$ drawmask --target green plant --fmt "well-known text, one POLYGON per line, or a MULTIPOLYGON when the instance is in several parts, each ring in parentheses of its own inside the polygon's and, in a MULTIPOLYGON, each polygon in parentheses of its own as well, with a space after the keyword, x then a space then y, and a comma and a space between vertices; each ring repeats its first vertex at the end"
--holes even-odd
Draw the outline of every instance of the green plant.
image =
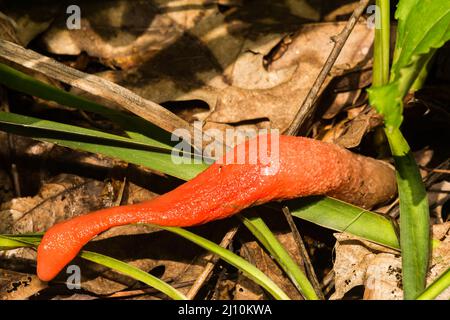
POLYGON ((426 192, 417 166, 411 153, 410 148, 400 130, 402 122, 403 99, 414 84, 414 89, 418 89, 423 80, 419 75, 423 74, 428 63, 437 49, 450 39, 450 2, 446 0, 400 0, 395 16, 398 20, 397 38, 392 67, 389 78, 386 77, 386 70, 389 70, 389 61, 385 59, 389 52, 388 27, 388 11, 389 1, 377 1, 381 8, 382 31, 376 31, 374 66, 374 82, 372 87, 369 91, 370 102, 384 118, 385 131, 396 165, 400 204, 400 242, 402 254, 403 284, 405 299, 415 299, 424 289, 430 251, 429 212, 426 192))

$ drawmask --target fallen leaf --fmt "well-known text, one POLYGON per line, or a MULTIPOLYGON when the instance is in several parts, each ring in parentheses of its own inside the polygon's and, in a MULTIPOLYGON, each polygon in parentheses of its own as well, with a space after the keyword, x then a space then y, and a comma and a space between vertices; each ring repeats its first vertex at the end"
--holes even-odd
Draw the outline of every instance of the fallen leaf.
POLYGON ((21 273, 3 269, 0 269, 0 300, 24 300, 38 293, 47 287, 47 283, 40 281, 36 275, 21 273))
MULTIPOLYGON (((401 258, 398 252, 354 237, 347 234, 336 233, 337 242, 335 247, 336 259, 334 264, 335 280, 335 292, 330 299, 342 299, 346 293, 355 287, 362 285, 365 286, 364 299, 373 300, 398 300, 403 299, 403 293, 401 279, 401 258)), ((432 229, 433 239, 440 239, 439 245, 433 248, 430 269, 427 276, 427 284, 431 283, 439 276, 450 267, 450 222, 442 224, 434 225, 432 229)), ((450 299, 450 287, 437 297, 437 299, 446 300, 450 299)))
MULTIPOLYGON (((308 20, 292 13, 292 5, 277 5, 268 1, 266 7, 261 3, 250 5, 245 4, 237 10, 220 11, 218 6, 201 1, 187 5, 184 0, 173 3, 162 1, 151 8, 151 3, 118 1, 85 3, 84 29, 72 31, 57 23, 42 38, 52 53, 65 54, 77 54, 84 50, 90 54, 120 66, 125 70, 103 72, 102 76, 119 84, 150 100, 160 103, 179 101, 202 101, 209 106, 209 113, 202 111, 196 117, 214 125, 230 124, 236 126, 253 124, 255 129, 260 122, 270 121, 270 127, 286 131, 323 65, 333 45, 330 37, 339 33, 346 23, 303 24, 308 20), (267 58, 286 36, 291 35, 285 50, 267 65, 267 58), (136 18, 131 21, 122 19, 132 12, 136 13, 136 18)), ((352 32, 336 63, 350 69, 367 60, 373 41, 373 31, 363 23, 359 23, 352 32)))

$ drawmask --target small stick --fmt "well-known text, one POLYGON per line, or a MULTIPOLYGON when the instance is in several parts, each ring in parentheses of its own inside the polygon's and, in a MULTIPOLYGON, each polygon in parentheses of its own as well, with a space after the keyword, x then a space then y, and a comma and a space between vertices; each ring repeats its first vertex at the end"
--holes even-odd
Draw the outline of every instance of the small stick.
POLYGON ((446 174, 450 174, 450 170, 444 169, 435 169, 424 167, 425 166, 420 166, 420 168, 429 172, 438 173, 446 174))
POLYGON ((310 280, 311 281, 316 293, 321 300, 326 300, 321 290, 321 287, 315 272, 308 253, 305 246, 300 234, 293 220, 290 210, 285 205, 282 210, 291 229, 292 234, 295 242, 301 254, 304 261, 306 270, 310 280))
MULTIPOLYGON (((191 287, 189 291, 186 296, 187 296, 189 300, 193 300, 205 282, 206 282, 214 268, 219 259, 218 255, 210 254, 207 259, 210 259, 204 269, 200 275, 191 287)), ((221 247, 226 248, 229 246, 235 235, 238 229, 238 226, 234 226, 233 228, 228 231, 222 240, 220 244, 221 247)))
POLYGON ((337 35, 331 38, 334 42, 334 46, 323 67, 310 90, 296 116, 285 134, 290 135, 296 135, 303 124, 312 113, 314 105, 320 90, 331 69, 336 61, 354 27, 366 8, 370 0, 361 0, 358 6, 354 11, 347 24, 343 30, 337 35))

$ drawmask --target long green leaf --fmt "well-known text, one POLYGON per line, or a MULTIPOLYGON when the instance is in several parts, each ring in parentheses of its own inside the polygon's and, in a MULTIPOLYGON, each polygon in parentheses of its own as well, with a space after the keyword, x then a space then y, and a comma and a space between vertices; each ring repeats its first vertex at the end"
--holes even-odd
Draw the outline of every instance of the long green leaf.
POLYGON ((34 243, 22 241, 21 239, 16 239, 16 238, 3 235, 0 235, 0 250, 10 250, 18 248, 27 247, 33 247, 34 243))
POLYGON ((108 156, 153 169, 185 180, 189 180, 205 169, 207 165, 203 163, 199 164, 193 163, 190 158, 182 166, 175 163, 184 161, 182 157, 176 155, 172 155, 169 150, 161 149, 160 145, 152 145, 150 141, 140 142, 135 139, 131 139, 94 130, 59 123, 6 112, 0 112, 0 118, 1 130, 30 137, 38 140, 50 142, 73 149, 86 151, 94 153, 100 153, 108 156))
POLYGON ((414 299, 422 292, 425 286, 426 277, 430 252, 430 232, 429 211, 427 195, 419 170, 407 143, 399 129, 397 129, 387 135, 390 146, 395 160, 397 171, 397 180, 399 192, 400 206, 400 241, 402 253, 402 270, 404 295, 405 299, 414 299))
POLYGON ((54 101, 66 106, 72 107, 80 110, 97 113, 111 120, 122 127, 131 138, 136 139, 142 142, 147 142, 157 147, 164 148, 169 148, 174 145, 171 141, 171 135, 167 132, 145 120, 127 113, 107 108, 99 104, 82 97, 74 95, 70 93, 47 84, 15 69, 0 63, 0 83, 12 89, 34 96, 47 100, 54 101))
POLYGON ((390 220, 385 217, 367 210, 348 204, 339 200, 327 197, 320 197, 318 196, 294 200, 287 203, 292 215, 299 218, 336 231, 345 232, 382 245, 395 249, 401 248, 393 225, 390 220))

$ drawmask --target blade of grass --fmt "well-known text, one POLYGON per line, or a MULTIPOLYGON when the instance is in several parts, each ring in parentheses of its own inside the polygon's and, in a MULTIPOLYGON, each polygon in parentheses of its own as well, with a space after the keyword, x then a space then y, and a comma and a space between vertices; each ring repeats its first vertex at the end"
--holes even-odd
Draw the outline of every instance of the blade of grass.
POLYGON ((6 125, 15 126, 19 125, 23 127, 44 130, 51 130, 56 133, 60 133, 62 135, 70 134, 71 135, 79 135, 80 137, 93 138, 100 138, 102 139, 125 144, 138 149, 140 148, 156 150, 163 152, 169 153, 172 151, 172 147, 156 142, 151 141, 143 142, 138 140, 107 133, 101 131, 79 127, 71 125, 67 125, 59 122, 45 120, 13 113, 0 111, 0 123, 6 125))
MULTIPOLYGON (((93 252, 82 250, 79 255, 79 256, 86 260, 94 262, 114 270, 146 284, 165 294, 169 297, 175 300, 188 300, 186 296, 179 291, 160 279, 138 268, 126 263, 108 256, 93 252)), ((3 250, 9 250, 24 247, 34 247, 38 245, 42 236, 34 235, 0 235, 0 248, 3 250)))
POLYGON ((450 287, 450 268, 449 268, 440 276, 417 297, 417 300, 430 300, 434 299, 438 296, 445 290, 450 287))
POLYGON ((14 90, 21 92, 47 100, 56 102, 63 105, 75 108, 80 110, 97 113, 109 119, 122 127, 131 138, 136 139, 142 142, 147 142, 155 146, 169 148, 173 145, 169 133, 149 122, 141 118, 119 111, 108 108, 82 97, 74 95, 70 93, 37 80, 30 76, 6 65, 0 63, 0 83, 14 90))
POLYGON ((179 156, 173 155, 167 150, 162 150, 157 146, 152 146, 148 140, 144 145, 138 141, 115 135, 104 133, 100 131, 73 126, 5 112, 0 112, 0 122, 2 125, 1 130, 12 133, 30 137, 37 140, 50 142, 59 145, 73 149, 86 151, 94 153, 100 153, 107 156, 123 160, 127 162, 147 167, 173 176, 181 179, 188 180, 194 177, 203 170, 207 168, 207 164, 195 164, 190 158, 186 159, 179 156), (187 163, 183 163, 184 159, 187 163))
POLYGON ((309 280, 297 264, 267 226, 261 217, 252 215, 250 216, 242 216, 241 214, 240 218, 244 224, 263 245, 276 260, 306 300, 319 300, 319 299, 314 289, 309 280))
POLYGON ((98 253, 87 251, 82 251, 79 256, 85 259, 99 264, 110 268, 131 277, 144 283, 155 289, 164 293, 171 298, 175 300, 188 300, 186 296, 182 293, 165 282, 154 276, 140 269, 135 267, 116 259, 98 253))
POLYGON ((241 257, 220 246, 213 242, 192 233, 184 229, 172 227, 159 227, 163 229, 179 235, 192 242, 195 243, 203 248, 216 254, 222 259, 240 270, 249 278, 258 284, 274 297, 275 299, 282 300, 289 300, 289 297, 268 277, 264 273, 241 257))
POLYGON ((33 247, 34 245, 33 243, 29 243, 22 241, 19 239, 15 239, 7 236, 1 235, 0 236, 0 250, 10 250, 25 247, 33 247))
POLYGON ((317 196, 290 201, 286 203, 291 211, 292 215, 296 217, 336 231, 345 232, 362 238, 397 250, 400 248, 398 239, 393 225, 390 220, 383 216, 375 213, 349 204, 333 198, 317 196))

